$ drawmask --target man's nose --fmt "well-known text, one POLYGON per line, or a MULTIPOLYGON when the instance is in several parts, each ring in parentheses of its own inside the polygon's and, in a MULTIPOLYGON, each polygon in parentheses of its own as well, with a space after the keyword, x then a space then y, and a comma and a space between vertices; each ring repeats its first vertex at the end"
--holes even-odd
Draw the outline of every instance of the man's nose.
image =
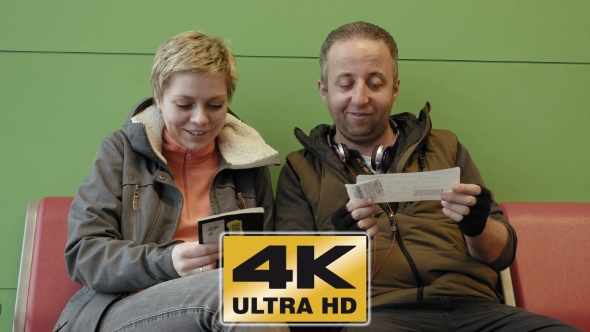
POLYGON ((356 105, 363 105, 368 103, 369 97, 369 91, 367 86, 363 83, 360 83, 355 86, 354 92, 353 90, 352 102, 356 105))

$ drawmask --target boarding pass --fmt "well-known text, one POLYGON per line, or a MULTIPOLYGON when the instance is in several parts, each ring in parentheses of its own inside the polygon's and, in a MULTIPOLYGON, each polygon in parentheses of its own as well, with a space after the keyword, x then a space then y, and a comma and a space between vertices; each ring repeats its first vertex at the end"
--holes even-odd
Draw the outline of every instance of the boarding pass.
POLYGON ((398 173, 366 175, 358 175, 356 184, 346 184, 347 191, 350 198, 363 198, 372 197, 375 203, 433 200, 440 200, 442 192, 450 192, 454 184, 460 183, 460 167, 453 168, 435 171, 410 173, 398 173))

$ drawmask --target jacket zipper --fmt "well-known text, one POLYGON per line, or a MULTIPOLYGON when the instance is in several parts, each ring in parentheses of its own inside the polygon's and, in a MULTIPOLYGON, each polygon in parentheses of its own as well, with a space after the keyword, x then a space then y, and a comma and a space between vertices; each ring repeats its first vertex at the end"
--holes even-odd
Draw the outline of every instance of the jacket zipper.
MULTIPOLYGON (((424 283, 420 275, 416 265, 405 246, 402 239, 400 232, 399 227, 395 226, 396 224, 395 219, 394 221, 395 216, 387 212, 388 210, 383 203, 379 203, 379 205, 386 214, 390 220, 392 227, 392 232, 396 232, 395 235, 398 245, 410 267, 417 283, 419 287, 418 289, 417 300, 422 302, 423 298, 423 291, 424 283)), ((392 210, 397 211, 399 203, 394 203, 392 210)))
POLYGON ((187 163, 188 165, 188 160, 190 160, 192 156, 192 154, 191 150, 187 150, 185 157, 185 159, 183 165, 183 173, 184 179, 183 183, 185 196, 186 196, 185 200, 186 204, 187 216, 190 216, 190 204, 188 186, 188 168, 187 163))
MULTIPOLYGON (((399 229, 396 235, 400 248, 411 268, 417 283, 418 283, 417 296, 417 301, 423 301, 424 289, 425 285, 423 281, 416 265, 413 259, 406 248, 403 242, 399 229)), ((419 172, 423 171, 425 167, 424 157, 424 153, 421 145, 418 147, 419 153, 418 160, 419 168, 419 172)), ((400 203, 396 203, 396 211, 399 204, 400 203)))
POLYGON ((416 265, 403 243, 399 229, 398 227, 396 235, 398 242, 398 244, 401 250, 409 264, 419 287, 417 291, 417 301, 423 301, 423 295, 424 283, 420 275, 416 265))
POLYGON ((246 209, 246 205, 245 200, 241 192, 238 192, 237 195, 238 207, 241 209, 246 209))
POLYGON ((139 207, 138 203, 139 199, 139 185, 135 185, 134 187, 133 204, 133 210, 134 208, 133 217, 133 240, 137 242, 138 224, 137 226, 138 220, 138 213, 139 207))

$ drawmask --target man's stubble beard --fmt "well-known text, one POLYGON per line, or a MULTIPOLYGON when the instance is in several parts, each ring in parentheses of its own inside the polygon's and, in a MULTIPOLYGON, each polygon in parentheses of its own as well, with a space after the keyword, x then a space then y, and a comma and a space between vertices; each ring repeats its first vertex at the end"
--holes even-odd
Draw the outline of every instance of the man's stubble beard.
POLYGON ((388 119, 378 121, 372 124, 368 130, 364 130, 356 136, 353 131, 347 130, 351 127, 354 127, 354 125, 343 123, 343 128, 337 128, 340 134, 348 141, 358 145, 364 145, 373 143, 379 140, 385 132, 389 124, 388 119))

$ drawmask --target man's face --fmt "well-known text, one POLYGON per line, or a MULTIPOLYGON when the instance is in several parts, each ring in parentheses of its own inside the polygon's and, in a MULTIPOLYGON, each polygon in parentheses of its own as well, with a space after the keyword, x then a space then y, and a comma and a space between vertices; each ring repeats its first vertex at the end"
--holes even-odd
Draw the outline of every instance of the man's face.
POLYGON ((396 69, 388 48, 384 42, 362 38, 354 38, 346 40, 335 42, 329 51, 327 57, 327 69, 325 82, 319 81, 318 85, 322 98, 326 102, 337 129, 336 140, 348 144, 363 146, 373 146, 379 144, 391 144, 391 142, 380 142, 386 135, 386 131, 389 127, 388 119, 393 105, 398 95, 400 80, 393 77, 396 69))

